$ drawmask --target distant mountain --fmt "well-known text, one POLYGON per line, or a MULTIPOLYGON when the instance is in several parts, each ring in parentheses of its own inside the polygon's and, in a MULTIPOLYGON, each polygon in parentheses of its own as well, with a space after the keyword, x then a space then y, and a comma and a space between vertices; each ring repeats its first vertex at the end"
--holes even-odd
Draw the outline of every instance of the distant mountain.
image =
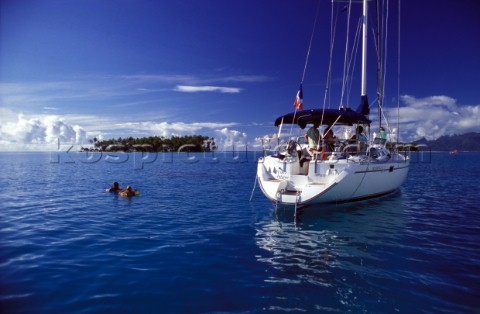
POLYGON ((429 141, 424 138, 414 142, 416 144, 425 144, 433 151, 449 151, 453 150, 466 151, 480 151, 480 133, 475 132, 471 132, 461 135, 443 136, 433 141, 429 141))

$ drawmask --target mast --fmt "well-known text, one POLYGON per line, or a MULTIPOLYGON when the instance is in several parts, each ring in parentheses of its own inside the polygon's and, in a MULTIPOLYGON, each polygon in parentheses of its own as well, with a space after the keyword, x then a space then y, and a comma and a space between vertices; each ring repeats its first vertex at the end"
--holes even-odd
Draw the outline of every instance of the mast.
POLYGON ((361 99, 360 104, 357 110, 357 112, 367 117, 370 112, 368 99, 367 94, 367 35, 368 31, 367 26, 367 10, 368 12, 367 0, 363 0, 362 35, 363 33, 362 48, 362 67, 361 90, 361 99))
POLYGON ((367 25, 368 20, 367 17, 368 9, 367 0, 363 0, 363 15, 362 32, 363 36, 362 47, 362 75, 361 90, 361 94, 362 98, 367 95, 367 69, 366 71, 367 63, 367 32, 368 34, 367 25))

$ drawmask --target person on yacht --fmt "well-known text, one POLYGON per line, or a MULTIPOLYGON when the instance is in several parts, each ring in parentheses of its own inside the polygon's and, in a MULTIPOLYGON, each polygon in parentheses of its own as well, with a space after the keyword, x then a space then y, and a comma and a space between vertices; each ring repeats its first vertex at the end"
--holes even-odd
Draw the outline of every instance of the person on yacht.
POLYGON ((307 132, 305 136, 308 142, 308 147, 309 151, 312 155, 318 151, 320 134, 318 128, 320 124, 318 121, 315 121, 313 125, 307 132))
POLYGON ((312 155, 318 151, 318 143, 320 139, 320 133, 318 130, 318 126, 319 128, 320 124, 317 120, 310 129, 309 128, 306 134, 305 135, 306 140, 307 138, 308 144, 308 150, 312 155))
POLYGON ((357 142, 358 144, 358 152, 365 152, 367 147, 366 146, 367 142, 367 138, 364 132, 363 126, 359 125, 358 125, 356 129, 356 132, 350 139, 351 142, 357 142))
POLYGON ((334 150, 335 140, 336 138, 334 134, 332 129, 333 127, 332 125, 328 125, 326 129, 324 131, 323 137, 326 147, 326 151, 329 152, 333 152, 334 150))

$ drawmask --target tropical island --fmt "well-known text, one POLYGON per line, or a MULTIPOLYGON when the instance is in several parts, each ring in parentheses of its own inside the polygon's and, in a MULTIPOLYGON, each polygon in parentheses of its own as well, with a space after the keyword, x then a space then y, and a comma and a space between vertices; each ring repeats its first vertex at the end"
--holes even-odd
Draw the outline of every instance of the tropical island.
MULTIPOLYGON (((197 135, 189 136, 173 136, 170 138, 156 136, 137 138, 132 137, 104 140, 100 140, 93 138, 90 142, 94 147, 81 147, 80 151, 87 152, 170 152, 174 151, 193 152, 211 152, 217 150, 215 139, 207 136, 197 135)), ((427 150, 438 151, 450 151, 454 150, 469 151, 480 151, 480 133, 475 132, 471 132, 460 135, 446 135, 434 140, 421 139, 410 143, 386 143, 388 149, 394 149, 395 146, 399 151, 408 150, 415 151, 427 146, 427 150)))
POLYGON ((173 136, 170 138, 155 136, 136 138, 131 137, 105 140, 98 140, 96 137, 89 141, 94 146, 90 148, 86 147, 81 147, 80 151, 101 152, 115 152, 119 151, 124 152, 170 152, 174 151, 195 152, 209 152, 214 151, 217 149, 214 138, 200 135, 194 135, 190 136, 173 136))
POLYGON ((452 151, 456 150, 461 151, 480 151, 480 133, 476 132, 471 132, 463 134, 445 135, 438 138, 434 140, 428 140, 424 138, 408 143, 403 143, 387 142, 386 145, 388 149, 392 150, 397 149, 400 151, 410 150, 411 151, 423 150, 436 151, 452 151))
POLYGON ((465 151, 480 151, 480 133, 476 132, 470 132, 465 134, 457 135, 446 135, 442 136, 435 140, 427 140, 424 138, 414 142, 414 144, 419 145, 423 144, 427 146, 430 150, 435 151, 450 151, 454 150, 465 151))

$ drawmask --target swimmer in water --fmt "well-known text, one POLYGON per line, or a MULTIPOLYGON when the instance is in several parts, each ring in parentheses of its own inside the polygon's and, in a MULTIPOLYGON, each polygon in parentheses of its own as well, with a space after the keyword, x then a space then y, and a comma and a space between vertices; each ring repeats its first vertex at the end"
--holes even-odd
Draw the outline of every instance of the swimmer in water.
POLYGON ((118 182, 114 182, 112 187, 108 189, 105 190, 108 192, 118 192, 122 190, 119 186, 119 183, 118 182))
POLYGON ((138 191, 133 190, 131 186, 129 184, 127 187, 120 192, 121 196, 128 197, 134 196, 139 194, 138 191))

